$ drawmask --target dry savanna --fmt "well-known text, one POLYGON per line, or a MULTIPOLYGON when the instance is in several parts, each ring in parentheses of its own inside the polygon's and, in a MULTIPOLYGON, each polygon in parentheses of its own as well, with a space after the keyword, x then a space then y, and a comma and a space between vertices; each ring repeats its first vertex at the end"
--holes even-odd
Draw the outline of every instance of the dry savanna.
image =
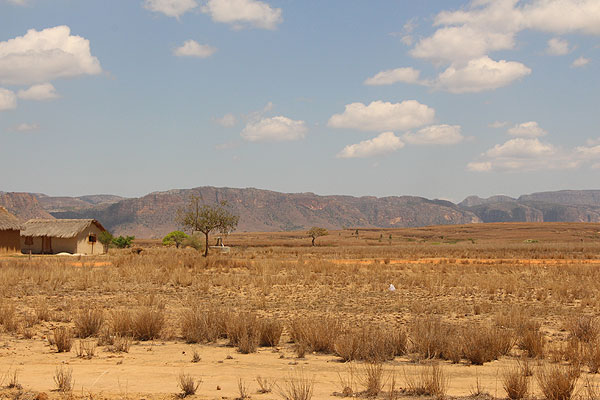
POLYGON ((0 397, 15 399, 173 399, 183 397, 202 399, 324 399, 345 397, 391 399, 416 397, 500 399, 595 400, 600 399, 600 224, 552 223, 524 224, 485 224, 404 229, 351 229, 335 231, 316 239, 314 247, 305 232, 231 234, 225 240, 232 250, 226 254, 214 252, 207 257, 192 248, 162 247, 158 241, 136 241, 143 252, 111 249, 108 255, 87 257, 21 256, 0 258, 0 397))

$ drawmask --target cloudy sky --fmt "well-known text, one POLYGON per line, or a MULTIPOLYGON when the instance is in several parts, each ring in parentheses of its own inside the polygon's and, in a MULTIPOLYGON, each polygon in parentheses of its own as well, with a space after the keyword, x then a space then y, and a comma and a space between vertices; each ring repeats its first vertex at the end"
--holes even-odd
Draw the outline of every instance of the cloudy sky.
POLYGON ((408 194, 459 201, 467 195, 519 194, 546 190, 600 188, 600 0, 432 0, 414 1, 392 0, 120 0, 0 0, 0 190, 40 192, 55 195, 106 193, 135 196, 153 191, 206 185, 260 188, 288 192, 387 196, 408 194))

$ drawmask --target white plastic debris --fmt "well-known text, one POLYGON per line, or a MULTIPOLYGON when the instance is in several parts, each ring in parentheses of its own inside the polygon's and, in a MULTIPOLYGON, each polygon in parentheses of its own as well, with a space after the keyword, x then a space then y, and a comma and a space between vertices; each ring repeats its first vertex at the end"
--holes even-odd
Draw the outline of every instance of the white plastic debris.
POLYGON ((391 283, 388 289, 388 290, 393 292, 394 291, 396 290, 395 286, 392 284, 391 283))

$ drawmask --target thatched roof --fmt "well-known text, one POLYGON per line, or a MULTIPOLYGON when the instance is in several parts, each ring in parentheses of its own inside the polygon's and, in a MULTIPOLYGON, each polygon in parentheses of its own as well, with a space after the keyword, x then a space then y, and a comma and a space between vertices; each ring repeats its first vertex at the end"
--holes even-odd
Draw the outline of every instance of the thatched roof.
POLYGON ((39 237, 43 236, 61 238, 72 238, 76 236, 81 232, 87 229, 92 224, 96 224, 103 232, 105 229, 96 219, 32 219, 23 224, 21 236, 32 237, 39 237))
POLYGON ((5 208, 0 206, 0 230, 21 230, 21 225, 17 217, 8 212, 5 208))

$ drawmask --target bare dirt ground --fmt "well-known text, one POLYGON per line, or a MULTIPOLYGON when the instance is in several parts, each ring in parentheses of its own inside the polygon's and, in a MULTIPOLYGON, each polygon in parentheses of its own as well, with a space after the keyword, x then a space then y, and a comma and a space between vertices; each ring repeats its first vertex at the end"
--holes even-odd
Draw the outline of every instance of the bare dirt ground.
POLYGON ((355 230, 336 231, 316 241, 320 246, 310 247, 310 240, 300 233, 252 233, 231 235, 225 243, 232 246, 232 254, 203 257, 193 249, 160 248, 155 241, 137 241, 146 249, 140 255, 117 249, 102 257, 6 257, 0 258, 0 386, 7 387, 17 372, 17 387, 0 390, 0 398, 35 398, 42 391, 50 397, 173 399, 180 390, 177 379, 182 372, 202 380, 195 398, 208 399, 239 398, 239 382, 246 386, 253 399, 282 398, 276 385, 271 393, 258 394, 257 375, 276 383, 284 390, 287 380, 300 372, 314 383, 314 399, 338 398, 345 386, 340 382, 352 376, 352 393, 365 397, 363 379, 367 361, 341 362, 341 339, 358 329, 377 328, 382 334, 407 333, 406 349, 381 362, 385 384, 379 398, 410 397, 409 385, 431 361, 441 364, 447 385, 443 396, 472 396, 478 386, 491 397, 504 398, 503 377, 509 369, 527 362, 535 373, 529 378, 531 395, 543 398, 536 375, 546 366, 578 366, 577 395, 587 399, 587 386, 600 384, 593 367, 591 349, 598 348, 600 301, 600 227, 596 224, 494 224, 397 230, 360 230, 357 239, 355 230), (202 315, 216 309, 231 324, 249 313, 261 320, 277 321, 283 328, 281 339, 275 347, 259 347, 255 353, 243 354, 225 338, 188 343, 183 315, 194 308, 202 315), (127 312, 133 320, 149 309, 163 319, 158 334, 151 341, 133 337, 127 353, 110 350, 106 337, 114 339, 120 313, 127 312), (53 342, 57 326, 76 331, 84 313, 101 311, 100 329, 84 341, 96 344, 92 358, 77 356, 78 338, 74 338, 71 351, 59 353, 53 342), (490 327, 513 338, 507 352, 477 366, 467 358, 469 333, 490 327), (315 350, 294 335, 293 323, 303 318, 322 336, 331 336, 331 350, 315 350), (72 372, 74 390, 64 393, 56 391, 55 372, 60 366, 72 372), (442 349, 430 358, 422 353, 423 331, 442 349), (539 332, 544 352, 535 355, 526 342, 528 332, 539 332), (589 337, 576 338, 577 325, 589 321, 589 337), (424 331, 425 321, 437 321, 436 329, 424 331), (460 352, 457 363, 449 353, 450 347, 460 352), (299 357, 299 347, 307 346, 305 357, 299 357), (393 375, 397 392, 389 393, 393 375), (201 360, 192 363, 192 353, 197 352, 201 360), (452 338, 452 344, 433 334, 452 338), (397 290, 387 290, 391 283, 397 290))

